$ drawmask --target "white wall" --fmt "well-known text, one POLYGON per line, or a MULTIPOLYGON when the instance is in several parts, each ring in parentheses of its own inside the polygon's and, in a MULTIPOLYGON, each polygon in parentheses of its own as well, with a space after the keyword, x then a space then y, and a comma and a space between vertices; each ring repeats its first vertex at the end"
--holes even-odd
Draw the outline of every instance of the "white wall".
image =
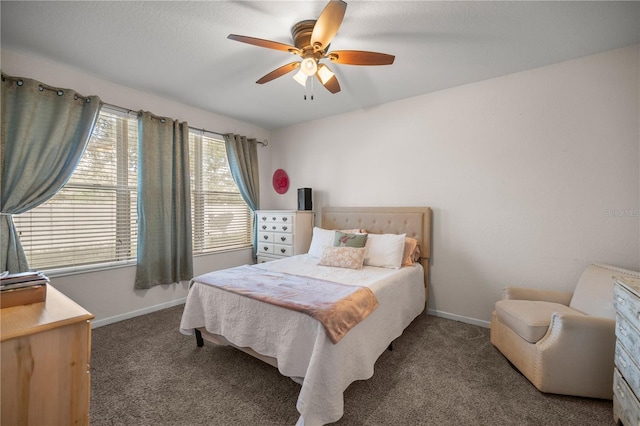
POLYGON ((580 272, 591 262, 604 262, 640 271, 640 158, 639 45, 566 62, 273 131, 271 160, 269 172, 281 167, 288 172, 293 190, 279 196, 269 186, 267 205, 272 208, 296 207, 296 187, 313 187, 315 211, 324 206, 431 206, 434 210, 432 271, 428 306, 431 313, 487 326, 493 306, 507 284, 572 291, 580 272))
MULTIPOLYGON (((166 116, 188 122, 189 126, 220 132, 232 132, 258 138, 259 140, 270 139, 270 131, 219 115, 187 106, 152 94, 139 91, 91 76, 65 66, 2 50, 1 55, 2 72, 9 75, 35 79, 48 85, 72 89, 84 95, 98 95, 103 102, 133 110, 147 110, 157 115, 166 116)), ((120 320, 184 302, 188 290, 187 283, 157 286, 147 290, 134 290, 135 266, 106 270, 105 271, 53 277, 52 285, 95 315, 94 327, 120 320)), ((198 275, 210 271, 239 265, 251 262, 251 249, 245 249, 204 256, 195 256, 194 261, 194 274, 198 275)), ((269 153, 271 145, 265 148, 259 147, 260 162, 269 163, 269 153)), ((261 170, 261 180, 271 179, 266 168, 261 170)))

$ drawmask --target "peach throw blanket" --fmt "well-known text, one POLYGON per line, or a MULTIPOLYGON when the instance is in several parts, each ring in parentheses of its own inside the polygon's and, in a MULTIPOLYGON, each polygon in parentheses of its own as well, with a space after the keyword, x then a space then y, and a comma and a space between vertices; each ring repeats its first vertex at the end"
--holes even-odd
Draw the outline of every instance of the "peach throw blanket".
POLYGON ((373 292, 367 287, 347 285, 314 278, 268 271, 251 265, 246 265, 238 267, 217 271, 202 275, 192 280, 268 303, 310 315, 322 324, 328 337, 334 344, 340 341, 347 332, 365 318, 378 307, 378 302, 373 292))

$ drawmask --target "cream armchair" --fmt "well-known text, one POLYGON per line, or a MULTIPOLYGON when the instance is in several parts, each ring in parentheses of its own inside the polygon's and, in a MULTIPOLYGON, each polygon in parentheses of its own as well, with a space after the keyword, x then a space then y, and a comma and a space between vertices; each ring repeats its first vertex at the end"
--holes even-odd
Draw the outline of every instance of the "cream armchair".
POLYGON ((573 293, 514 287, 504 288, 503 299, 497 302, 492 317, 490 335, 491 343, 541 392, 607 399, 612 399, 615 340, 615 311, 613 305, 613 276, 631 275, 640 278, 640 273, 605 265, 594 264, 587 267, 580 277, 573 293))

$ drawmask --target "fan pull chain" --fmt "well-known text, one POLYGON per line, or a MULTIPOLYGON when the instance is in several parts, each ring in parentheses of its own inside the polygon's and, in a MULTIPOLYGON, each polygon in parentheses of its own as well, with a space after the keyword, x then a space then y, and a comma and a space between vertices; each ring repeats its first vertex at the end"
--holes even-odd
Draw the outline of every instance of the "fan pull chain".
MULTIPOLYGON (((314 100, 313 89, 313 79, 311 76, 311 91, 310 100, 314 100)), ((307 84, 305 84, 305 89, 304 100, 307 100, 307 84)))

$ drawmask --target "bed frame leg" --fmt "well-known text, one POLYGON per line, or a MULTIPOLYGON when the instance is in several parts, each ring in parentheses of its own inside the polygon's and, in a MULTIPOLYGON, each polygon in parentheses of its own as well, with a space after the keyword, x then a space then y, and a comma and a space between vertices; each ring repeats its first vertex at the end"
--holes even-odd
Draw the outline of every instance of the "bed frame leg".
POLYGON ((204 343, 204 341, 202 335, 200 331, 196 329, 195 332, 196 342, 198 347, 203 347, 204 343))

